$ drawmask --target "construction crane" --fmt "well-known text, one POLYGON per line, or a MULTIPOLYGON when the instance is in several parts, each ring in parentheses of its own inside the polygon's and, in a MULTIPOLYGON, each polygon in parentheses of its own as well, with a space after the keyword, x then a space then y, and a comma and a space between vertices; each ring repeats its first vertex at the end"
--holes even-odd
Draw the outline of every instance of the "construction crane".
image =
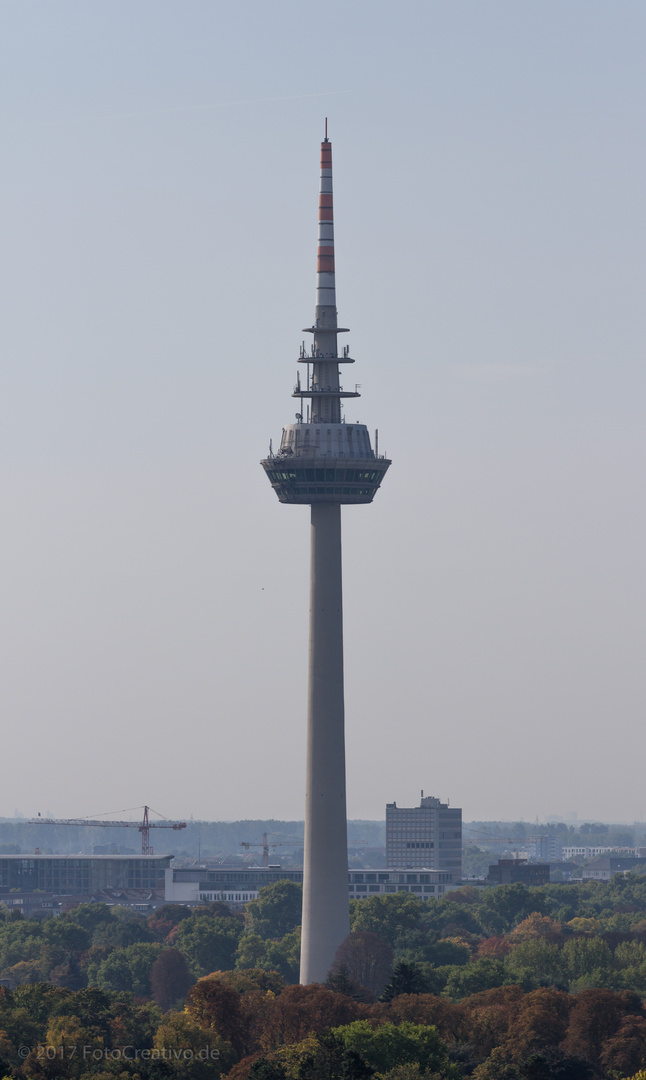
POLYGON ((268 832, 262 833, 262 843, 246 842, 240 842, 239 846, 244 847, 247 851, 253 847, 262 847, 262 864, 265 868, 269 866, 269 858, 270 848, 274 849, 278 846, 291 846, 291 842, 268 842, 268 832))
POLYGON ((143 821, 92 819, 56 819, 39 817, 29 820, 27 824, 70 826, 122 828, 123 827, 134 827, 140 830, 142 838, 142 855, 150 855, 154 853, 150 842, 149 829, 154 828, 169 828, 175 830, 180 830, 186 828, 186 822, 164 820, 160 821, 149 821, 149 806, 128 809, 120 813, 130 812, 136 809, 143 809, 143 821))

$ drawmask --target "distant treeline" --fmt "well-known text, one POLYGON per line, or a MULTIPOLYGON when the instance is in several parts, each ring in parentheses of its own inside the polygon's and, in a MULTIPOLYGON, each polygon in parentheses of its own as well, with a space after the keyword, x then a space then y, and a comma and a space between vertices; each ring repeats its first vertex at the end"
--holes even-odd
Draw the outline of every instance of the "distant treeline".
MULTIPOLYGON (((248 819, 229 822, 187 821, 185 830, 151 829, 151 842, 156 853, 190 857, 234 859, 246 853, 239 845, 244 841, 253 844, 248 853, 261 861, 263 833, 268 833, 272 862, 298 862, 302 855, 303 821, 248 819)), ((105 853, 138 853, 141 849, 141 840, 136 828, 94 828, 62 826, 30 825, 23 819, 0 819, 0 853, 29 853, 36 849, 45 854, 91 853, 95 848, 105 853)), ((549 835, 568 845, 646 846, 646 826, 638 822, 632 826, 619 824, 583 823, 579 826, 563 823, 542 823, 491 821, 464 822, 464 842, 485 850, 503 840, 522 846, 530 837, 549 835)), ((348 842, 351 849, 378 849, 385 847, 385 825, 384 821, 354 820, 348 822, 348 842)))
MULTIPOLYGON (((304 822, 250 819, 231 822, 215 822, 187 821, 185 830, 151 829, 150 837, 155 853, 192 857, 232 859, 245 855, 240 842, 248 842, 253 845, 248 852, 261 862, 263 833, 267 833, 270 845, 277 844, 270 851, 271 861, 283 861, 284 857, 301 853, 304 822)), ((105 853, 137 853, 141 851, 141 838, 136 828, 114 828, 29 824, 23 819, 0 819, 0 853, 30 853, 37 849, 44 854, 90 853, 96 848, 105 853)), ((351 847, 378 848, 385 846, 385 827, 383 822, 356 820, 348 822, 348 842, 351 847)))
POLYGON ((574 825, 561 822, 538 823, 494 821, 472 821, 464 824, 464 842, 477 844, 480 848, 487 848, 490 843, 506 841, 512 844, 516 843, 520 846, 530 839, 539 836, 552 837, 565 846, 621 846, 632 847, 646 845, 646 825, 639 823, 629 825, 620 823, 584 822, 579 825, 574 825))

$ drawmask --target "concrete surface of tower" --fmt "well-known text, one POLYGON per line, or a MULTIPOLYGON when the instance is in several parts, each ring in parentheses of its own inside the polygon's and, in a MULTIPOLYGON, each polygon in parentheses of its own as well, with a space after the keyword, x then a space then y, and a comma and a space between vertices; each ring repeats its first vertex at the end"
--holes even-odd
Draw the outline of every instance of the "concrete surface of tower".
POLYGON ((353 364, 347 345, 339 354, 338 335, 348 331, 338 326, 336 307, 331 144, 327 136, 327 120, 321 149, 317 285, 314 324, 303 331, 312 335, 311 347, 302 346, 299 361, 306 368, 304 382, 299 372, 293 396, 301 401, 296 423, 284 427, 279 451, 261 462, 281 503, 311 504, 310 624, 303 907, 300 982, 325 982, 337 949, 349 932, 344 722, 341 531, 341 504, 371 503, 391 462, 373 450, 366 425, 345 422, 342 412, 342 399, 360 397, 356 390, 345 392, 340 382, 339 364, 353 364))

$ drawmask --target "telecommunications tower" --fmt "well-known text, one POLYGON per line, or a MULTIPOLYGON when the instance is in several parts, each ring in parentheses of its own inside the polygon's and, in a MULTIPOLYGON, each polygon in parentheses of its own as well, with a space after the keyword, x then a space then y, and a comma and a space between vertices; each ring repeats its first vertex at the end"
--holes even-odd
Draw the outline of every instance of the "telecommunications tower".
POLYGON ((305 365, 305 379, 298 374, 293 396, 301 402, 296 423, 283 428, 280 449, 261 462, 281 503, 311 505, 311 544, 308 707, 302 937, 300 983, 325 982, 339 945, 349 933, 349 915, 345 767, 342 612, 341 504, 370 504, 391 462, 372 449, 368 429, 360 423, 346 423, 340 407, 343 399, 360 397, 356 389, 345 391, 340 383, 339 364, 354 364, 346 345, 339 353, 337 335, 348 332, 337 325, 335 278, 331 143, 327 137, 327 121, 321 149, 317 281, 314 324, 303 331, 312 335, 312 345, 301 347, 299 363, 305 365))

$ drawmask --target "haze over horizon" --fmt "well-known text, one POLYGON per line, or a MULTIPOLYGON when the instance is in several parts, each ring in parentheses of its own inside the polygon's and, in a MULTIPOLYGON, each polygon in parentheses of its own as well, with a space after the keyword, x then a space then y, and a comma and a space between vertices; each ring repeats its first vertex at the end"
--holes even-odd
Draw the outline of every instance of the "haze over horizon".
POLYGON ((147 803, 173 819, 303 818, 309 533, 309 511, 279 505, 258 463, 299 407, 291 398, 299 347, 314 307, 318 149, 327 115, 334 160, 338 305, 363 395, 345 414, 368 425, 394 462, 373 505, 343 510, 348 813, 351 818, 382 819, 386 801, 415 806, 421 788, 463 808, 464 820, 532 820, 567 806, 603 822, 642 820, 641 751, 645 690, 644 331, 645 5, 574 0, 520 6, 511 0, 328 4, 324 28, 318 10, 289 0, 270 5, 156 0, 6 2, 0 7, 0 121, 6 164, 2 179, 0 464, 2 492, 2 685, 5 773, 0 812, 85 817, 147 803))

